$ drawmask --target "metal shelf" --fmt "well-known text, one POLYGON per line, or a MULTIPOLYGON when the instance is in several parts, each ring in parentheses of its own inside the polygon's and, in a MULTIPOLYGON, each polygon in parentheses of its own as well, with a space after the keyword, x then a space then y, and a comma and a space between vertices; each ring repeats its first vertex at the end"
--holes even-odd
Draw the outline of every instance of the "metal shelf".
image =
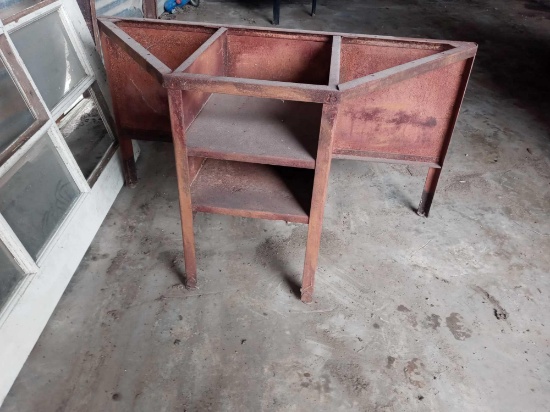
POLYGON ((313 169, 315 165, 315 158, 317 147, 322 106, 320 104, 257 98, 232 95, 213 94, 186 133, 186 142, 189 155, 220 159, 313 169))
POLYGON ((207 159, 200 170, 191 187, 191 194, 193 211, 223 214, 245 217, 287 221, 307 224, 309 220, 309 215, 314 174, 312 170, 272 166, 259 164, 207 159))

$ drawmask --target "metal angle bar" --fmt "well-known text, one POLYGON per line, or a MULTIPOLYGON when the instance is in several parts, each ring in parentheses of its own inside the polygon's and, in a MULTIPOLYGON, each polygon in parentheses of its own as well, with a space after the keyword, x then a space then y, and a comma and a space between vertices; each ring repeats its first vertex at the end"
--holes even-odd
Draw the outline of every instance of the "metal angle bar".
POLYGON ((358 35, 352 34, 342 34, 343 40, 343 44, 362 45, 366 45, 380 47, 405 48, 410 49, 415 49, 445 51, 456 47, 460 47, 465 42, 451 42, 438 40, 394 38, 382 36, 370 37, 358 37, 358 35))
POLYGON ((375 73, 356 79, 340 84, 337 87, 343 94, 342 98, 350 98, 359 96, 400 82, 440 68, 475 56, 477 48, 476 44, 467 44, 457 48, 439 53, 419 59, 375 73))
POLYGON ((429 46, 457 46, 468 44, 467 42, 457 42, 427 39, 415 39, 400 37, 358 34, 335 32, 326 32, 267 27, 254 27, 238 25, 219 25, 208 23, 157 20, 141 18, 122 18, 101 17, 99 21, 121 21, 129 23, 144 24, 150 24, 154 27, 158 28, 163 26, 168 27, 187 27, 191 28, 200 27, 217 29, 221 27, 227 28, 230 35, 271 36, 277 36, 288 37, 289 35, 302 36, 309 36, 306 40, 317 41, 326 41, 327 37, 334 36, 340 36, 344 39, 355 39, 368 41, 370 40, 381 43, 383 42, 390 47, 400 47, 399 44, 404 43, 401 47, 418 48, 425 48, 429 46))
POLYGON ((359 160, 373 162, 396 163, 396 164, 419 165, 419 164, 435 168, 442 168, 439 164, 439 158, 433 157, 428 157, 412 155, 407 155, 392 153, 377 152, 342 149, 338 148, 333 150, 333 158, 359 160))
POLYGON ((341 50, 342 36, 333 36, 332 45, 331 57, 330 68, 329 81, 329 85, 336 86, 340 81, 341 50))
POLYGON ((109 39, 119 46, 137 63, 156 78, 162 84, 163 74, 171 73, 171 69, 162 62, 134 39, 113 23, 104 19, 98 19, 99 23, 103 32, 109 37, 109 39))
POLYGON ((185 71, 211 46, 214 42, 220 38, 228 31, 223 27, 219 29, 205 42, 193 53, 179 66, 172 73, 180 73, 185 71))
POLYGON ((164 82, 163 86, 170 89, 197 90, 208 92, 268 98, 321 103, 337 103, 339 100, 339 91, 334 87, 318 85, 262 80, 227 77, 185 73, 178 73, 164 75, 164 82))
POLYGON ((443 146, 440 155, 440 167, 442 167, 450 142, 454 129, 460 113, 460 111, 472 70, 475 58, 476 57, 470 57, 467 62, 463 72, 459 90, 458 90, 455 102, 453 108, 451 119, 450 119, 443 146))
POLYGON ((10 171, 10 170, 30 149, 48 130, 54 123, 53 119, 48 119, 48 120, 40 124, 39 128, 32 128, 32 132, 27 135, 25 140, 22 144, 18 146, 16 150, 10 153, 10 155, 3 158, 0 164, 0 178, 10 171))

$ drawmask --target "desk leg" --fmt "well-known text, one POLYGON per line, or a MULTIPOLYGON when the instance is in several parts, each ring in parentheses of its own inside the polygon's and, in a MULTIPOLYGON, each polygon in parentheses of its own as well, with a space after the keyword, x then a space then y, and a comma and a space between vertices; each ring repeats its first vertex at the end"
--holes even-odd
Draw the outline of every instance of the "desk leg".
MULTIPOLYGON (((451 119, 450 120, 448 129, 440 155, 440 166, 443 167, 443 162, 445 158, 456 122, 457 121, 471 71, 473 66, 474 58, 472 57, 467 60, 465 64, 461 82, 456 98, 451 119)), ((426 180, 421 200, 417 212, 418 215, 428 217, 431 206, 438 182, 442 169, 440 168, 430 168, 426 180)))
POLYGON ((130 187, 135 187, 138 180, 137 176, 137 172, 134 154, 132 139, 126 138, 119 133, 118 138, 120 147, 123 165, 123 169, 125 184, 130 187))
POLYGON ((436 189, 437 185, 442 169, 438 168, 430 168, 426 179, 424 188, 422 196, 417 212, 417 214, 421 216, 428 217, 430 209, 436 189))
POLYGON ((273 5, 273 25, 279 25, 280 7, 280 0, 274 0, 273 5))
POLYGON ((196 281, 197 273, 193 224, 193 218, 191 196, 191 185, 187 152, 185 142, 185 129, 183 115, 183 105, 182 92, 179 90, 172 90, 168 90, 172 132, 176 164, 179 198, 183 243, 186 277, 186 287, 193 290, 196 286, 196 281))
POLYGON ((301 292, 301 300, 305 303, 311 303, 313 298, 315 274, 317 268, 325 204, 327 195, 329 174, 331 164, 333 141, 333 128, 338 108, 334 105, 325 105, 323 107, 315 171, 312 198, 309 219, 309 224, 301 292))

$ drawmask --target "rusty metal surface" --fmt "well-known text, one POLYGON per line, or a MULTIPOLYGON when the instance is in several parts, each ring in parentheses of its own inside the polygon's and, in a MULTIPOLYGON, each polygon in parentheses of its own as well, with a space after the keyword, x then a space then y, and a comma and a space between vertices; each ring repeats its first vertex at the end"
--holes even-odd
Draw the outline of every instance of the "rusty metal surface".
POLYGON ((190 155, 229 160, 242 161, 252 160, 257 163, 314 169, 321 112, 321 105, 308 103, 256 98, 230 95, 214 94, 203 109, 198 117, 188 130, 186 144, 190 155))
POLYGON ((343 101, 337 121, 334 152, 340 154, 414 161, 439 164, 441 152, 449 123, 452 115, 464 67, 464 61, 396 84, 384 89, 353 99, 343 101))
POLYGON ((346 43, 354 42, 365 44, 385 45, 391 47, 422 48, 427 48, 439 50, 445 50, 450 47, 457 47, 466 42, 461 42, 442 40, 388 36, 371 35, 352 33, 301 30, 260 27, 255 27, 236 25, 223 25, 199 22, 185 22, 174 20, 159 20, 135 18, 126 18, 122 19, 101 17, 100 19, 114 21, 120 27, 124 29, 131 26, 138 28, 154 28, 167 30, 171 31, 178 30, 188 31, 192 30, 203 31, 210 29, 216 30, 221 27, 225 27, 229 29, 233 35, 239 35, 261 37, 270 37, 296 39, 319 41, 326 41, 333 36, 340 36, 346 39, 346 43))
POLYGON ((335 86, 327 86, 298 83, 292 83, 266 80, 246 79, 223 76, 214 76, 201 74, 179 73, 172 73, 164 76, 164 86, 170 89, 195 90, 200 90, 213 93, 230 94, 255 97, 278 99, 317 103, 329 103, 334 104, 338 102, 341 94, 335 86))
POLYGON ((395 47, 379 46, 367 44, 362 44, 343 42, 341 49, 341 66, 340 83, 346 82, 393 67, 424 57, 438 53, 438 50, 395 47))
POLYGON ((152 28, 138 28, 137 27, 118 25, 129 35, 146 48, 148 52, 155 56, 173 70, 203 44, 216 31, 212 28, 207 31, 181 31, 177 30, 173 31, 160 30, 152 28))
MULTIPOLYGON (((110 55, 111 67, 107 68, 109 82, 114 105, 119 104, 123 109, 118 112, 116 120, 123 135, 140 140, 170 140, 170 122, 167 93, 158 80, 146 71, 119 46, 110 42, 103 42, 104 53, 110 55)), ((124 31, 172 70, 188 57, 206 41, 215 30, 211 29, 204 31, 179 31, 169 32, 165 30, 145 29, 131 26, 124 27, 124 31), (178 47, 165 47, 174 42, 178 43, 178 47)))
POLYGON ((271 166, 259 164, 207 159, 191 187, 192 202, 194 211, 276 220, 282 220, 299 223, 308 223, 308 219, 313 183, 313 172, 308 169, 297 169, 271 166))
POLYGON ((323 85, 328 85, 328 80, 331 57, 331 45, 330 41, 323 42, 319 41, 295 40, 263 37, 232 35, 228 34, 227 60, 228 76, 240 78, 323 85))
MULTIPOLYGON (((266 219, 279 219, 309 224, 301 292, 302 302, 312 302, 331 162, 333 155, 349 157, 427 164, 431 166, 418 212, 427 217, 462 100, 477 47, 471 44, 365 37, 339 34, 284 32, 244 28, 158 24, 141 21, 128 22, 114 21, 100 24, 108 38, 104 45, 111 87, 117 87, 115 110, 119 125, 143 132, 161 128, 170 120, 175 149, 187 280, 188 288, 196 285, 196 265, 193 226, 193 211, 266 219), (169 36, 173 32, 180 36, 209 36, 183 55, 156 49, 158 38, 169 36), (138 112, 135 102, 141 100, 150 110, 139 119, 131 118, 119 99, 134 98, 130 112, 138 112), (161 83, 168 90, 169 110, 165 107, 165 97, 159 89, 161 83), (307 131, 315 132, 315 136, 307 137, 307 131)), ((132 170, 133 154, 127 145, 121 145, 128 170, 132 170)))
MULTIPOLYGON (((224 53, 226 38, 225 33, 217 31, 210 39, 197 49, 196 53, 190 56, 186 62, 190 62, 184 67, 179 67, 187 73, 201 73, 213 76, 221 76, 225 74, 225 64, 224 53), (206 50, 202 49, 205 46, 207 46, 206 50)), ((184 90, 182 93, 185 104, 183 109, 184 123, 185 127, 188 128, 202 109, 212 94, 208 91, 196 90, 184 90)))
MULTIPOLYGON (((150 21, 143 19, 114 19, 114 23, 146 49, 152 55, 173 70, 181 65, 185 66, 180 73, 164 74, 164 86, 184 90, 185 123, 188 128, 211 94, 220 93, 338 104, 340 109, 335 128, 334 152, 336 156, 415 162, 439 166, 447 128, 452 115, 465 66, 463 61, 448 65, 446 53, 452 53, 468 43, 339 34, 337 48, 333 47, 332 37, 326 33, 257 29, 242 27, 230 27, 212 36, 220 27, 213 25, 150 21), (443 67, 433 70, 425 64, 402 73, 393 68, 435 55, 443 67), (391 71, 380 80, 374 74, 391 71), (200 46, 198 56, 186 61, 200 46), (179 47, 164 47, 175 41, 179 47), (340 90, 329 87, 338 83, 340 90), (370 92, 362 93, 361 86, 370 92), (392 76, 400 76, 394 82, 392 76)), ((108 73, 113 79, 114 99, 124 101, 124 109, 117 120, 123 131, 136 138, 159 139, 166 140, 170 133, 166 90, 133 59, 111 45, 106 52, 115 53, 116 67, 108 73)))
POLYGON ((122 108, 114 113, 118 126, 125 135, 133 130, 154 134, 165 133, 170 133, 170 122, 166 89, 162 88, 157 79, 147 72, 137 63, 117 44, 102 41, 104 55, 108 55, 110 64, 106 64, 113 105, 122 108))

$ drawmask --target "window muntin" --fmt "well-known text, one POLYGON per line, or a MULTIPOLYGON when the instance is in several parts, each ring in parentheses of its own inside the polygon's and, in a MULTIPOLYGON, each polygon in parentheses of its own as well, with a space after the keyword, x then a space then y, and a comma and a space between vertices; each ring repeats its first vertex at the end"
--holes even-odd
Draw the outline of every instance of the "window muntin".
POLYGON ((0 0, 0 19, 4 19, 22 11, 35 5, 41 2, 41 0, 0 0))
POLYGON ((16 164, 4 176, 0 177, 0 212, 31 256, 36 260, 45 244, 54 233, 80 194, 78 187, 73 179, 49 136, 42 136, 16 164))
POLYGON ((2 242, 0 242, 0 310, 5 304, 13 292, 24 277, 24 272, 19 267, 10 253, 2 242))
POLYGON ((51 110, 72 90, 84 79, 87 75, 61 19, 61 14, 57 11, 46 15, 10 33, 11 38, 16 48, 47 106, 51 110))
POLYGON ((22 134, 28 127, 32 125, 35 120, 24 100, 14 81, 1 58, 0 60, 0 153, 2 152, 22 134))

